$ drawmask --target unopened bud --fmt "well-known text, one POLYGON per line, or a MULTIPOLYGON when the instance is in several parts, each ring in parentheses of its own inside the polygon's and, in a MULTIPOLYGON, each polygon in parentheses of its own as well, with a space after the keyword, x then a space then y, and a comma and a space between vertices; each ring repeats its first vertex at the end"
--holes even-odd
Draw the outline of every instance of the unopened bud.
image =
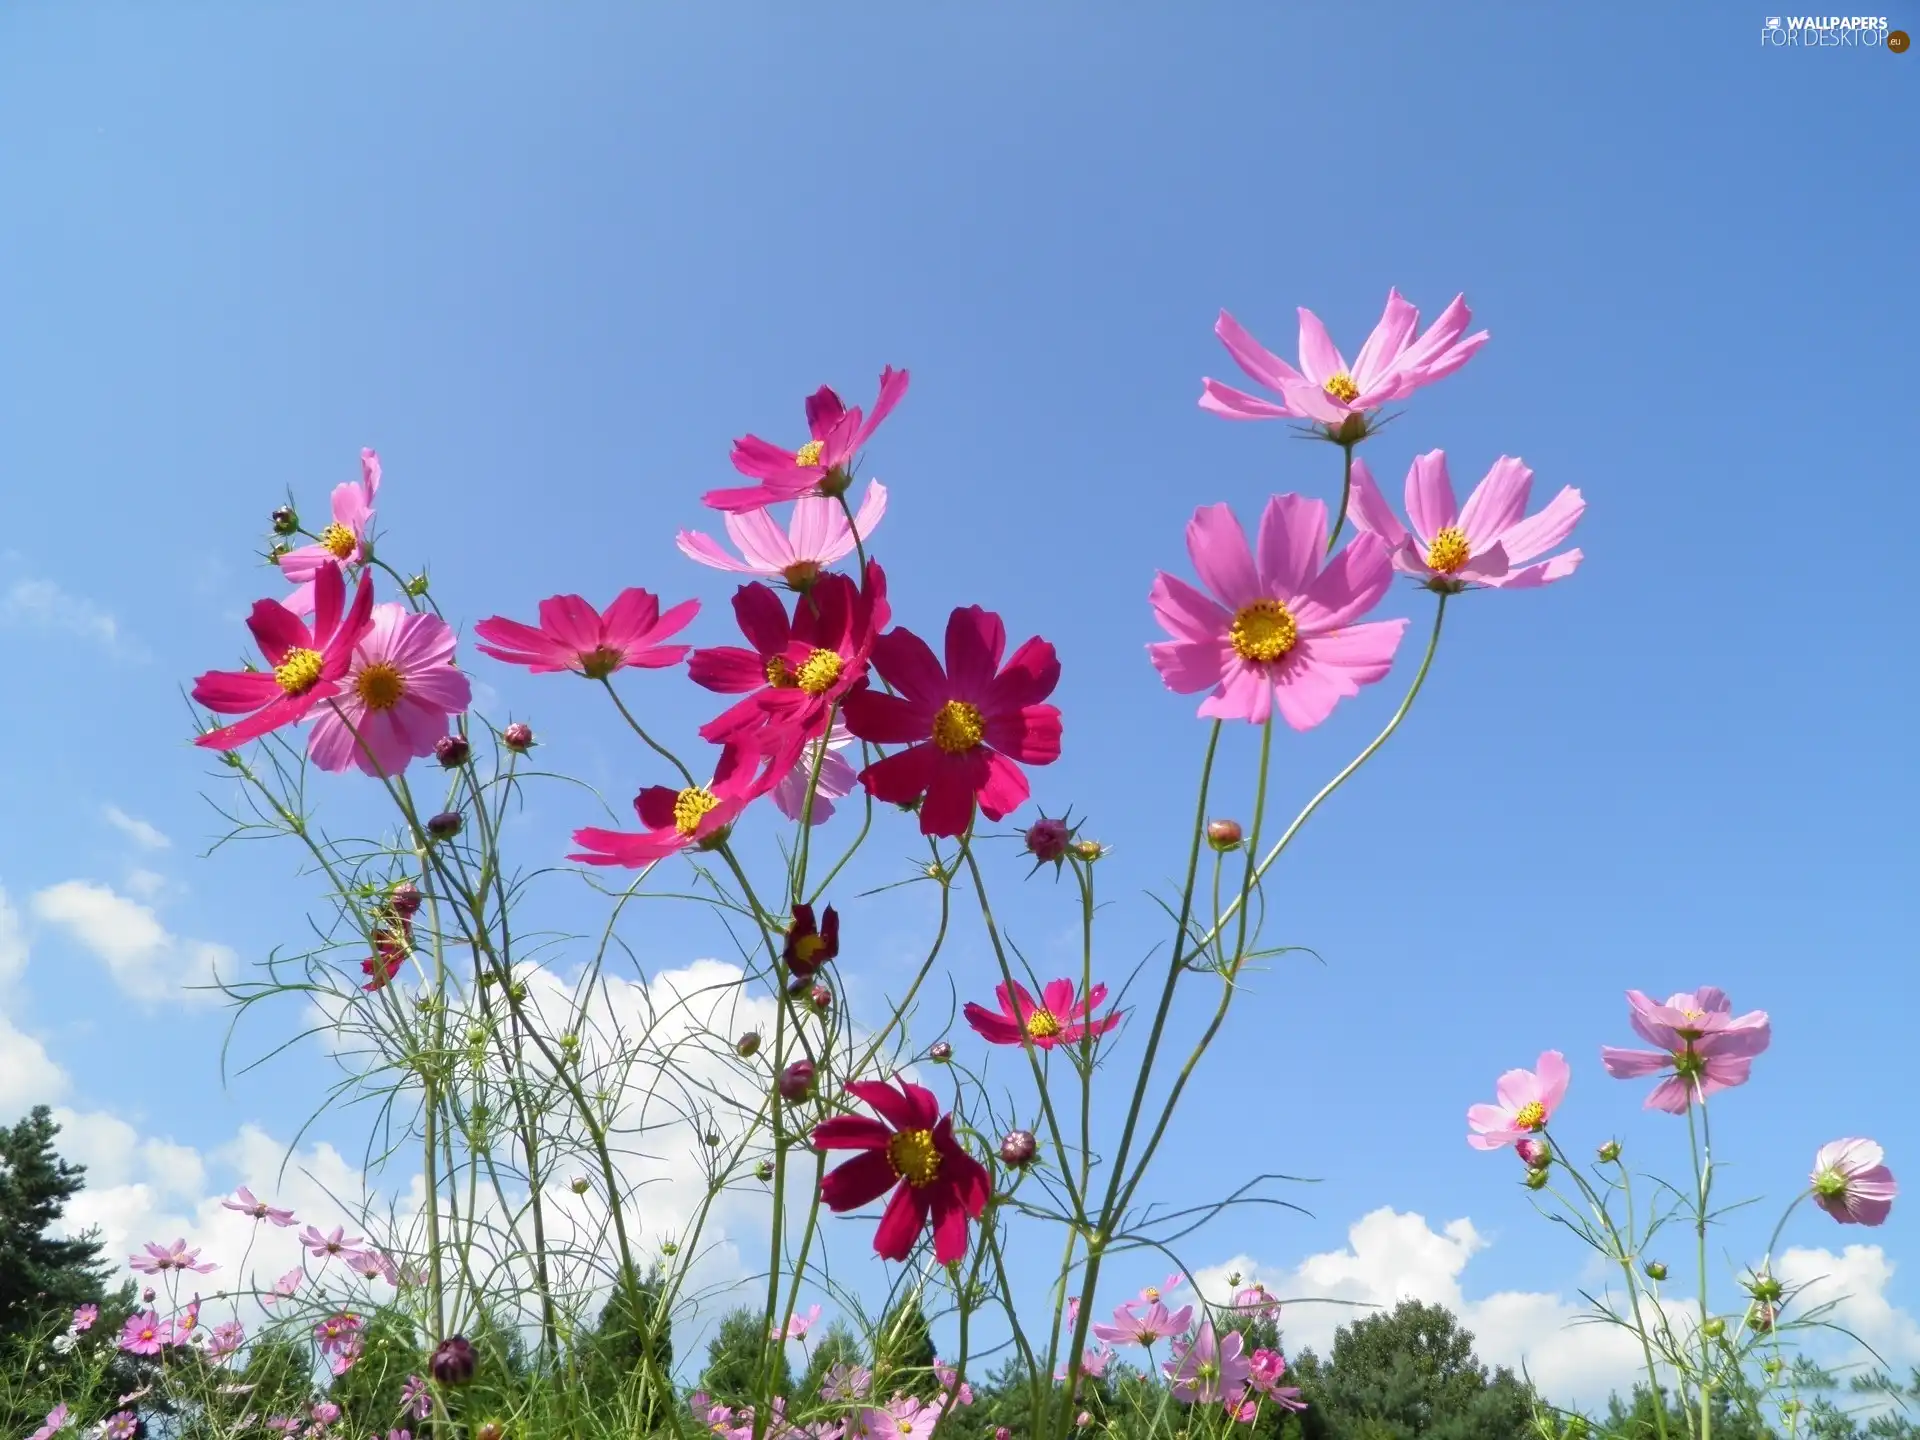
POLYGON ((147 1287, 142 1290, 141 1295, 142 1301, 146 1303, 151 1303, 155 1298, 156 1293, 153 1287, 147 1287))
POLYGON ((1644 1271, 1649 1278, 1657 1282, 1665 1280, 1669 1273, 1668 1267, 1664 1262, 1653 1260, 1645 1263, 1643 1267, 1644 1271))
POLYGON ((563 1034, 560 1041, 561 1047, 564 1051, 571 1052, 576 1051, 579 1047, 580 1041, 576 1034, 569 1032, 563 1034))
POLYGON ((463 825, 463 817, 457 812, 442 812, 430 818, 426 827, 430 836, 437 840, 451 839, 459 834, 463 825))
POLYGON ((456 734, 448 734, 437 740, 434 745, 434 754, 443 768, 453 769, 465 765, 470 755, 470 746, 466 737, 456 734))
POLYGON ((761 1036, 756 1031, 749 1031, 742 1034, 735 1043, 736 1053, 743 1058, 752 1056, 759 1050, 761 1043, 761 1036))
POLYGON ((1748 1292, 1755 1300, 1769 1304, 1776 1303, 1783 1298, 1784 1288, 1778 1279, 1769 1274, 1762 1274, 1753 1278, 1747 1285, 1748 1292))
POLYGON ((533 732, 529 726, 523 722, 512 722, 502 731, 502 741, 509 750, 519 754, 531 748, 534 742, 533 732))
POLYGON ((661 1250, 663 1254, 669 1257, 673 1257, 679 1253, 679 1247, 677 1243, 672 1241, 664 1241, 661 1246, 661 1250))
POLYGON ((1081 840, 1073 843, 1071 850, 1074 856, 1086 863, 1091 863, 1100 859, 1106 852, 1102 845, 1092 840, 1081 840))
POLYGON ((1546 1142, 1532 1138, 1524 1138, 1516 1143, 1516 1151, 1528 1168, 1534 1170, 1544 1170, 1550 1166, 1552 1159, 1551 1148, 1546 1142))
POLYGON ((273 533, 279 536, 289 536, 295 534, 300 526, 296 510, 290 505, 276 507, 271 514, 271 526, 273 533))
POLYGON ((932 1045, 928 1052, 929 1058, 937 1063, 945 1064, 950 1062, 953 1052, 951 1044, 943 1040, 932 1045))
POLYGON ((831 1008, 833 1001, 832 991, 825 984, 815 984, 809 992, 809 1002, 815 1010, 823 1013, 831 1008))
POLYGON ((1526 1174, 1525 1183, 1528 1189, 1537 1191, 1545 1188, 1549 1182, 1549 1175, 1546 1169, 1529 1169, 1526 1174))
POLYGON ((586 1195, 591 1187, 589 1179, 584 1176, 573 1176, 569 1183, 569 1189, 576 1195, 586 1195))
POLYGON ((775 1169, 773 1162, 769 1160, 762 1160, 756 1167, 755 1176, 763 1183, 771 1181, 774 1177, 775 1169))
POLYGON ((1602 1163, 1611 1163, 1617 1161, 1621 1153, 1621 1145, 1619 1141, 1610 1139, 1596 1148, 1596 1159, 1602 1163))
POLYGON ((429 1370, 433 1379, 443 1385, 462 1385, 472 1381, 477 1357, 466 1337, 456 1335, 442 1341, 436 1348, 429 1363, 429 1370))
POLYGON ((508 996, 511 1002, 518 1003, 524 1001, 527 993, 524 983, 516 982, 508 988, 508 996))
POLYGON ((474 1045, 481 1045, 487 1040, 487 1032, 485 1028, 477 1025, 469 1028, 467 1035, 468 1043, 474 1045))
POLYGON ((1725 1328, 1724 1321, 1716 1316, 1705 1321, 1702 1328, 1706 1336, 1710 1338, 1719 1338, 1724 1334, 1725 1328))
POLYGON ((1771 1304, 1760 1304, 1752 1307, 1748 1319, 1749 1327, 1758 1333, 1770 1333, 1774 1328, 1777 1316, 1777 1307, 1771 1304))
POLYGON ((1004 1137, 999 1150, 1000 1159, 1009 1167, 1020 1168, 1032 1162, 1037 1152, 1037 1140, 1032 1132, 1024 1130, 1013 1130, 1004 1137))
POLYGON ((423 597, 428 593, 429 587, 428 576, 423 572, 412 577, 405 582, 405 590, 410 597, 417 598, 423 597))
POLYGON ((1235 820, 1222 818, 1210 821, 1207 826, 1206 833, 1208 843, 1215 851, 1225 853, 1237 848, 1242 843, 1243 835, 1241 826, 1235 820))
POLYGON ((806 1098, 811 1094, 815 1080, 816 1070, 812 1062, 801 1060, 792 1063, 783 1071, 778 1082, 778 1090, 783 1099, 794 1103, 806 1098))
POLYGON ((490 1421, 481 1424, 474 1430, 474 1440, 504 1440, 505 1433, 503 1427, 497 1422, 490 1421))
POLYGON ((1025 834, 1026 850, 1042 863, 1052 862, 1058 864, 1063 861, 1070 841, 1070 831, 1064 819, 1043 817, 1028 828, 1025 834))
POLYGON ((402 881, 392 887, 388 894, 387 905, 400 918, 409 918, 420 910, 422 902, 421 893, 412 881, 402 881))
POLYGON ((703 1138, 705 1145, 711 1149, 718 1148, 722 1142, 722 1138, 718 1132, 708 1131, 703 1138))

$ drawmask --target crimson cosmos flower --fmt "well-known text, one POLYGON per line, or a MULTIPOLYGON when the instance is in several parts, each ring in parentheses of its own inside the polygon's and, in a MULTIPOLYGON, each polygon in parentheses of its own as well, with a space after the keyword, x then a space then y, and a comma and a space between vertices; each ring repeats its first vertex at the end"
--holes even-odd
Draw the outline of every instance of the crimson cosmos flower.
POLYGON ((792 974, 802 979, 810 978, 825 964, 838 956, 838 914, 830 904, 817 923, 812 904, 801 902, 792 906, 792 923, 788 930, 783 949, 783 961, 792 974))
POLYGON ((833 1116, 817 1125, 811 1140, 817 1150, 847 1149, 865 1152, 841 1164, 821 1181, 821 1197, 836 1214, 870 1204, 892 1188, 892 1195, 874 1235, 875 1253, 886 1259, 904 1262, 931 1220, 936 1263, 949 1264, 963 1258, 968 1246, 968 1222, 982 1215, 992 1186, 986 1169, 954 1141, 951 1115, 942 1115, 934 1094, 911 1082, 852 1081, 845 1089, 880 1115, 881 1121, 854 1115, 833 1116))
POLYGON ((898 695, 862 688, 848 695, 843 709, 849 731, 868 742, 909 746, 868 766, 859 777, 874 798, 900 805, 921 799, 920 828, 924 835, 961 837, 973 822, 975 803, 992 820, 1002 819, 1029 799, 1029 784, 1018 764, 1048 764, 1059 757, 1062 728, 1059 709, 1044 702, 1058 684, 1061 669, 1052 645, 1038 637, 1029 638, 1002 667, 1006 636, 1000 616, 975 606, 953 610, 946 629, 944 669, 925 641, 906 629, 893 629, 873 642, 872 665, 898 695))
POLYGON ((1038 1006, 1030 992, 1016 980, 1011 993, 1004 982, 994 990, 1000 1006, 998 1014, 976 1003, 967 1003, 963 1012, 970 1026, 991 1044, 1020 1045, 1024 1034, 1038 1048, 1049 1049, 1058 1044, 1077 1044, 1090 1032, 1098 1037, 1117 1026, 1121 1018, 1117 1012, 1089 1022, 1088 1017, 1106 999, 1107 985, 1097 984, 1077 1003, 1072 979, 1058 979, 1045 986, 1038 1006))
POLYGON ((638 868, 688 847, 710 842, 767 788, 756 776, 761 757, 756 751, 732 745, 723 750, 710 783, 678 789, 665 786, 650 786, 635 797, 634 808, 646 832, 638 834, 593 827, 576 830, 572 840, 583 849, 567 858, 583 863, 638 868))
POLYGON ((805 408, 811 439, 794 452, 750 434, 735 441, 730 459, 737 472, 762 482, 755 486, 711 491, 702 497, 704 505, 728 512, 751 511, 810 494, 840 495, 852 481, 849 466, 856 453, 906 393, 910 373, 887 366, 880 377, 878 396, 871 416, 865 416, 859 407, 846 407, 831 387, 823 386, 807 398, 805 408))
POLYGON ((572 671, 590 679, 602 679, 623 667, 660 668, 676 665, 686 656, 688 646, 661 644, 692 620, 700 608, 697 600, 685 601, 662 614, 657 595, 640 588, 623 589, 603 614, 578 595, 555 595, 538 603, 539 625, 535 627, 497 615, 476 623, 475 632, 481 652, 511 664, 524 665, 534 674, 572 671))
POLYGON ((271 670, 203 673, 194 683, 192 699, 217 714, 245 714, 248 718, 198 736, 196 745, 229 751, 284 726, 298 723, 321 701, 340 693, 358 643, 370 631, 373 596, 370 575, 363 571, 350 610, 345 607, 345 581, 339 563, 329 563, 314 573, 315 612, 312 627, 276 600, 257 600, 246 622, 271 670))

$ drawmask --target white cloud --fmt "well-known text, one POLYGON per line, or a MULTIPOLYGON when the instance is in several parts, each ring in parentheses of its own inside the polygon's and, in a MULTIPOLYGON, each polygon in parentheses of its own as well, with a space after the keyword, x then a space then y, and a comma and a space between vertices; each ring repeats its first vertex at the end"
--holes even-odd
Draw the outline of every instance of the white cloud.
POLYGON ((33 913, 41 921, 61 927, 103 962, 122 989, 139 999, 217 1000, 217 992, 198 988, 233 973, 235 957, 227 947, 171 935, 150 907, 123 896, 105 884, 69 879, 36 893, 32 902, 33 913))
POLYGON ((124 658, 140 655, 140 647, 125 634, 114 615, 85 598, 72 595, 51 581, 25 577, 15 579, 0 598, 0 622, 50 633, 76 636, 124 658))
POLYGON ((4 890, 0 888, 0 985, 7 984, 18 978, 24 970, 28 959, 28 947, 18 910, 13 907, 4 890))
POLYGON ((171 844, 170 838, 149 822, 130 815, 113 804, 103 806, 103 814, 108 823, 132 840, 143 849, 158 850, 169 848, 171 844))
POLYGON ((4 1007, 0 1003, 0 1116, 12 1117, 21 1114, 34 1105, 53 1101, 65 1092, 68 1082, 65 1072, 53 1061, 40 1041, 18 1029, 4 1007))
POLYGON ((128 872, 126 878, 126 888, 142 900, 151 900, 158 896, 166 887, 165 877, 154 871, 136 867, 128 872))

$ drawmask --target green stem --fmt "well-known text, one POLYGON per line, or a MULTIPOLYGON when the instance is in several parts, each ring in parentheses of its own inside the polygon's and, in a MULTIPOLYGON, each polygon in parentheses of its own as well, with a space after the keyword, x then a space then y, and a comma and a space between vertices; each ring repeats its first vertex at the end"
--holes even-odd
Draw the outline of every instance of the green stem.
POLYGON ((1353 453, 1354 447, 1352 443, 1342 444, 1344 460, 1343 465, 1343 484, 1339 504, 1329 536, 1327 550, 1329 554, 1336 548, 1348 513, 1352 482, 1353 453))

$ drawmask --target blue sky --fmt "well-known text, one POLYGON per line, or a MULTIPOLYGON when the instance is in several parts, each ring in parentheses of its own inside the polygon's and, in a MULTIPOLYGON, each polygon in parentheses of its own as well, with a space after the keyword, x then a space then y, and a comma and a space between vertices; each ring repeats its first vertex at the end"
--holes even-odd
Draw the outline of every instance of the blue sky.
MULTIPOLYGON (((180 686, 239 652, 238 615, 275 584, 254 562, 265 514, 290 486, 312 514, 366 443, 384 456, 386 553, 429 563, 442 604, 465 623, 571 589, 602 599, 628 583, 707 601, 698 637, 726 637, 728 581, 674 551, 738 433, 793 434, 803 393, 826 381, 863 400, 884 363, 911 367, 914 389, 869 453, 895 500, 878 540, 905 624, 924 629, 976 601, 1060 647, 1067 750, 1035 790, 1116 848, 1104 883, 1126 897, 1172 872, 1204 729, 1145 663, 1153 569, 1186 570, 1181 528, 1196 505, 1225 499, 1249 520, 1272 491, 1337 492, 1337 453, 1197 410, 1200 376, 1235 377, 1210 328, 1223 305, 1283 355, 1307 304, 1352 354, 1394 285, 1432 316, 1461 289, 1493 341, 1365 450, 1394 497, 1411 455, 1440 445, 1465 483, 1504 451, 1587 496, 1579 576, 1545 592, 1471 596, 1455 608, 1435 674, 1403 734, 1313 824, 1275 879, 1276 936, 1321 952, 1261 979, 1232 1018, 1159 1173, 1170 1202, 1216 1193, 1223 1168, 1315 1174, 1310 1217, 1224 1219, 1200 1259, 1247 1254, 1278 1270, 1348 1244, 1348 1226, 1379 1206, 1472 1223, 1494 1242, 1463 1282, 1469 1292, 1569 1289, 1581 1259, 1529 1215, 1509 1164, 1464 1146, 1462 1109, 1547 1046, 1575 1060, 1568 1133, 1675 1159, 1676 1128, 1598 1071, 1597 1046, 1628 1041, 1620 992, 1719 984, 1775 1017, 1775 1047, 1718 1113, 1740 1191, 1785 1197, 1823 1139, 1867 1133, 1912 1169, 1913 645, 1915 231, 1920 59, 1877 51, 1763 49, 1760 12, 1716 4, 1634 21, 1604 8, 1336 7, 972 6, 940 16, 867 7, 463 6, 459 22, 381 7, 11 6, 0 20, 0 421, 12 483, 1 553, 1 868, 31 959, 0 974, 0 1015, 68 1072, 65 1102, 210 1155, 248 1121, 290 1137, 323 1063, 295 1057, 272 1090, 219 1084, 220 1014, 127 995, 35 896, 81 880, 148 907, 167 940, 122 941, 123 969, 199 940, 255 956, 295 935, 312 893, 283 848, 197 857, 217 833, 180 686), (159 849, 105 819, 107 805, 158 828, 159 849)), ((656 778, 580 698, 476 659, 473 670, 549 740, 548 757, 622 795, 656 778)), ((1274 804, 1289 811, 1375 732, 1409 679, 1427 597, 1397 589, 1384 613, 1418 616, 1396 674, 1310 736, 1278 738, 1274 804)), ((1061 934, 1069 909, 1006 855, 998 882, 1025 934, 1061 934)), ((706 701, 670 679, 643 690, 663 729, 686 738, 706 701)), ((527 821, 535 847, 583 821, 553 798, 527 821)), ((1875 1239, 1898 1261, 1915 1231, 1900 1210, 1875 1239)), ((1124 918, 1109 939, 1114 972, 1139 958, 1124 918)), ((1817 1246, 1846 1239, 1816 1215, 1798 1233, 1817 1246)), ((976 930, 955 962, 988 973, 976 930)))

